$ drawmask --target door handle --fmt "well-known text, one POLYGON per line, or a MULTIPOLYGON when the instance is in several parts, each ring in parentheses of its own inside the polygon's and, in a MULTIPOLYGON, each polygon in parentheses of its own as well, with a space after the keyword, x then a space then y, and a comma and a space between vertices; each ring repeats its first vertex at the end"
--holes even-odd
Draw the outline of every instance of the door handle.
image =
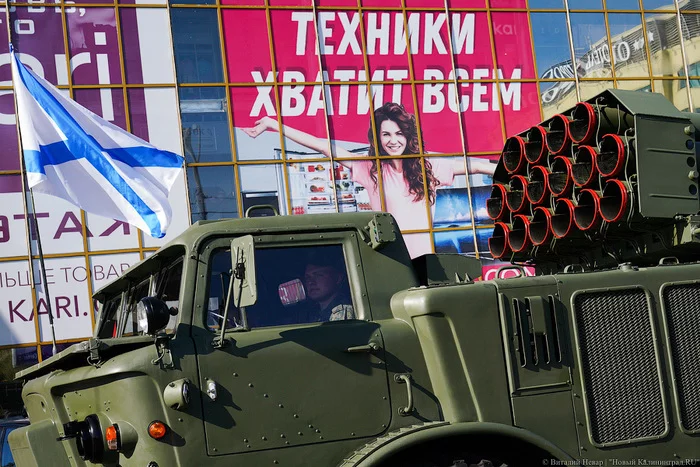
POLYGON ((371 342, 365 345, 357 346, 350 347, 346 349, 346 352, 351 353, 372 353, 378 351, 381 347, 375 342, 371 342))
POLYGON ((405 383, 407 387, 407 405, 404 407, 399 407, 398 410, 399 415, 403 416, 407 416, 411 414, 414 410, 414 406, 412 390, 412 379, 410 374, 404 373, 406 374, 395 374, 394 377, 395 382, 401 384, 405 383))

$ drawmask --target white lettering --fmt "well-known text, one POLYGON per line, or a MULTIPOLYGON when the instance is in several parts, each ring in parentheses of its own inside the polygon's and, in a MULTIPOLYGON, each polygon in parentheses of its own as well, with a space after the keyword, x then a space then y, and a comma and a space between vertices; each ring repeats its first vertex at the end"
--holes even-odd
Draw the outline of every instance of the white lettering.
POLYGON ((371 12, 373 13, 368 13, 367 20, 367 53, 373 56, 376 52, 376 44, 379 40, 379 55, 388 55, 389 47, 390 13, 381 13, 381 26, 379 26, 377 22, 378 18, 378 13, 371 12))
MULTIPOLYGON (((281 93, 281 112, 283 116, 293 117, 302 115, 306 106, 306 100, 303 94, 304 85, 291 85, 287 86, 284 86, 284 92, 281 93)), ((303 73, 296 71, 285 71, 283 74, 283 82, 303 82, 305 78, 303 73)))
MULTIPOLYGON (((468 108, 469 102, 469 96, 465 94, 461 95, 461 97, 457 95, 457 88, 451 83, 448 89, 448 105, 453 112, 463 112, 468 108)), ((454 80, 456 75, 457 79, 470 79, 467 71, 457 67, 456 73, 451 71, 449 77, 450 80, 454 80)), ((460 83, 461 87, 468 87, 468 83, 460 83)))
MULTIPOLYGON (((348 111, 349 103, 349 86, 344 84, 340 86, 339 101, 339 115, 347 115, 348 111)), ((334 74, 334 80, 346 82, 352 80, 355 76, 354 71, 350 70, 336 70, 334 74)))
MULTIPOLYGON (((486 83, 473 82, 472 102, 472 111, 477 112, 489 110, 488 102, 483 101, 482 98, 488 91, 486 83)), ((473 79, 477 80, 489 77, 490 73, 488 69, 475 69, 473 72, 473 79)))
MULTIPOLYGON (((521 107, 521 82, 512 82, 510 83, 500 83, 500 94, 504 107, 507 106, 512 105, 512 110, 519 111, 521 107)), ((521 79, 521 68, 516 68, 512 71, 510 79, 521 79)), ((503 79, 503 73, 501 69, 498 69, 498 75, 499 79, 503 79)), ((498 105, 497 101, 495 106, 492 105, 492 110, 498 110, 498 105)), ((493 93, 494 97, 497 93, 493 93)))
MULTIPOLYGON (((443 110, 445 102, 445 98, 442 91, 444 87, 444 83, 432 83, 423 85, 424 92, 422 109, 424 113, 438 113, 443 110)), ((444 76, 442 72, 438 70, 426 69, 424 73, 424 80, 443 80, 444 76)))
POLYGON ((392 70, 387 70, 387 80, 397 81, 397 83, 392 85, 392 102, 401 103, 401 96, 402 86, 401 82, 408 79, 408 70, 403 70, 396 69, 392 70))
POLYGON ((328 22, 335 20, 335 12, 322 11, 318 13, 319 25, 319 32, 318 30, 320 45, 320 51, 322 55, 332 54, 334 53, 334 49, 332 45, 328 45, 326 41, 332 34, 333 30, 329 27, 328 22))
MULTIPOLYGON (((275 116, 276 114, 275 107, 272 100, 271 95, 273 88, 270 86, 258 86, 256 88, 258 93, 251 109, 250 114, 251 117, 259 116, 262 108, 265 108, 265 114, 269 116, 275 116)), ((256 83, 262 83, 260 82, 270 83, 274 82, 274 76, 272 72, 268 72, 267 77, 263 80, 261 73, 258 71, 252 71, 251 74, 256 83)))
POLYGON ((440 35, 440 29, 445 22, 445 13, 438 13, 434 21, 433 22, 434 13, 427 13, 425 16, 425 35, 424 50, 427 55, 433 53, 433 44, 434 44, 438 54, 446 54, 447 51, 440 35))
POLYGON ((401 55, 405 53, 406 47, 407 42, 406 41, 404 24, 403 19, 403 13, 400 12, 395 14, 394 19, 394 55, 401 55))
POLYGON ((460 13, 453 13, 452 18, 452 32, 453 54, 461 54, 464 47, 464 54, 474 54, 475 21, 475 15, 472 13, 465 14, 460 25, 460 13))
POLYGON ((291 17, 292 21, 298 22, 296 40, 296 55, 306 55, 306 40, 308 23, 313 21, 313 12, 307 12, 293 11, 291 17))
POLYGON ((350 47, 353 54, 358 55, 362 54, 360 45, 357 38, 356 32, 359 26, 360 20, 359 14, 352 14, 352 20, 347 12, 339 12, 338 17, 344 29, 344 33, 338 48, 337 52, 339 55, 343 55, 347 52, 347 48, 350 47))

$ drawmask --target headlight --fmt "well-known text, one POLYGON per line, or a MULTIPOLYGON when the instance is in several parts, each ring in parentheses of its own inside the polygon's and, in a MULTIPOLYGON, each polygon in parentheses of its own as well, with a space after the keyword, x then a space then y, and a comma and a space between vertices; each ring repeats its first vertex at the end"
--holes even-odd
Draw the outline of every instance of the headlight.
POLYGON ((148 318, 146 308, 143 302, 139 301, 136 306, 136 310, 138 329, 139 333, 147 333, 148 329, 148 318))
POLYGON ((154 297, 146 297, 137 302, 137 323, 139 331, 150 335, 154 335, 168 324, 171 316, 176 314, 177 310, 173 308, 169 309, 166 303, 154 297))

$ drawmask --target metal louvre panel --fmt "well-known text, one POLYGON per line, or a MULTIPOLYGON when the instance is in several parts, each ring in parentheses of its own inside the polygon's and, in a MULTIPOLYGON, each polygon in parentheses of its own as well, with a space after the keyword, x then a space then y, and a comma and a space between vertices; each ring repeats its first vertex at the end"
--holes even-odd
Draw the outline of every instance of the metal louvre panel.
POLYGON ((700 284, 671 285, 664 290, 663 297, 669 330, 670 343, 672 352, 673 368, 677 387, 681 416, 682 426, 687 430, 691 431, 700 430, 700 358, 698 358, 698 351, 700 344, 700 284))
POLYGON ((659 379, 659 374, 647 296, 642 289, 596 292, 584 292, 575 297, 574 306, 586 393, 586 400, 593 440, 600 445, 661 436, 666 431, 666 421, 659 379))

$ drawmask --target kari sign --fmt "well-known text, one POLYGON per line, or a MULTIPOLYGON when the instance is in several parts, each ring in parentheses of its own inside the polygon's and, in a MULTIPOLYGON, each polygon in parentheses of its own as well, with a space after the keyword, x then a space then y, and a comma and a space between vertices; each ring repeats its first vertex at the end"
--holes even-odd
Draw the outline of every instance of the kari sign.
MULTIPOLYGON (((54 258, 46 260, 46 274, 51 308, 57 340, 72 339, 91 336, 92 331, 93 310, 87 285, 88 274, 90 274, 94 289, 107 282, 117 278, 124 271, 139 259, 137 253, 128 254, 97 256, 87 266, 84 257, 54 258)), ((0 345, 14 345, 42 341, 51 341, 51 335, 46 294, 41 280, 40 263, 34 260, 34 282, 37 289, 37 306, 33 307, 31 290, 32 280, 27 261, 0 262, 0 331, 0 345), (35 320, 39 321, 39 337, 36 331, 35 320)))
MULTIPOLYGON (((500 152, 506 134, 521 130, 540 120, 539 101, 535 85, 511 80, 534 79, 533 57, 526 13, 508 12, 484 12, 318 11, 273 10, 268 13, 264 10, 223 10, 222 15, 229 81, 241 85, 230 88, 238 159, 305 159, 335 156, 337 165, 295 163, 288 169, 292 195, 288 213, 321 212, 320 204, 330 209, 337 195, 341 211, 363 210, 363 206, 392 213, 403 231, 428 230, 441 189, 458 188, 467 193, 465 153, 500 152), (370 160, 366 156, 394 156, 398 159, 370 160), (408 158, 404 156, 430 154, 428 158, 408 158), (440 153, 459 157, 432 157, 440 153)), ((417 234, 404 237, 413 256, 432 251, 429 234, 417 234)), ((477 160, 469 162, 469 173, 491 176, 496 165, 489 160, 477 160)))

